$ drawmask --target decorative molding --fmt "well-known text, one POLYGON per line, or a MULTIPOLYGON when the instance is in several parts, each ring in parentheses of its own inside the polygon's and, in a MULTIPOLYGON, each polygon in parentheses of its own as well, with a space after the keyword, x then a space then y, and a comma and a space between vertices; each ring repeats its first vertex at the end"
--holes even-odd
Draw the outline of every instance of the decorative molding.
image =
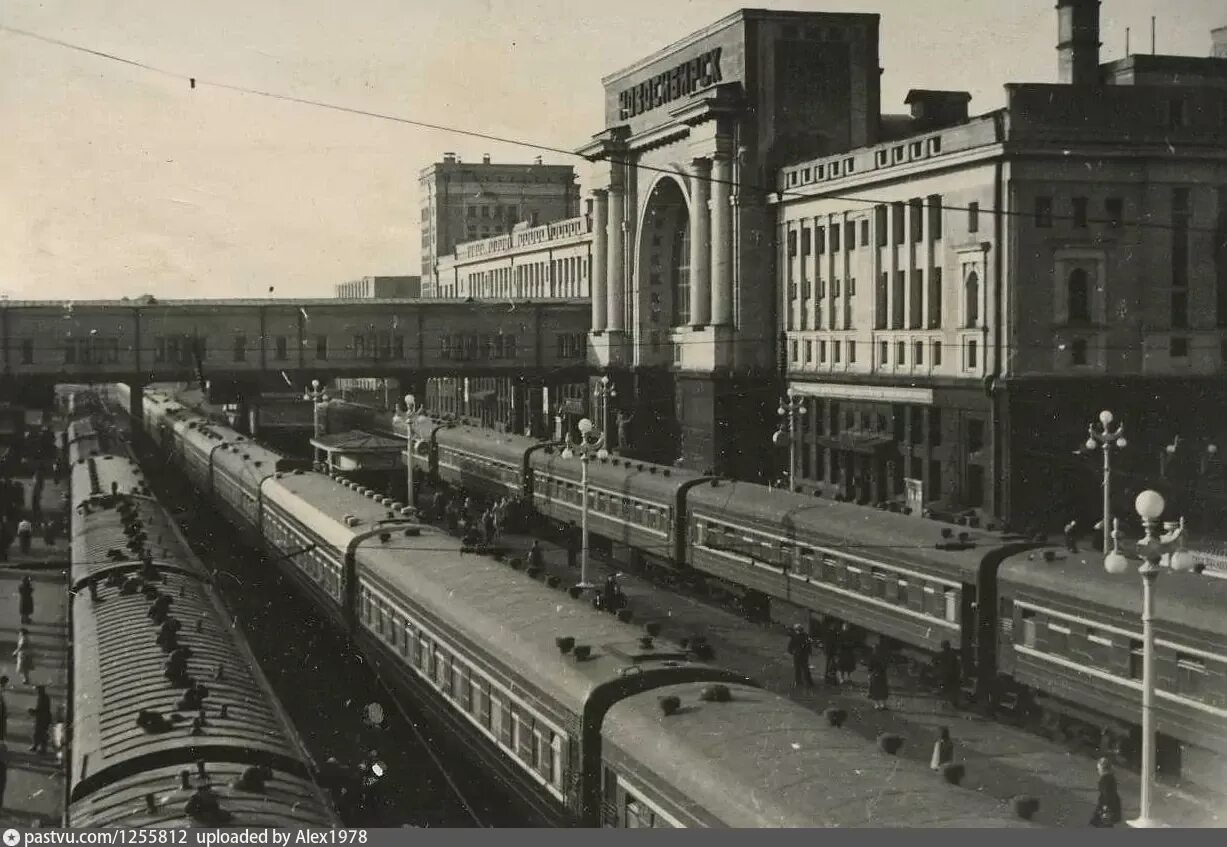
POLYGON ((861 385, 851 385, 831 383, 790 382, 788 392, 795 395, 836 399, 927 405, 934 405, 934 390, 926 388, 861 385))

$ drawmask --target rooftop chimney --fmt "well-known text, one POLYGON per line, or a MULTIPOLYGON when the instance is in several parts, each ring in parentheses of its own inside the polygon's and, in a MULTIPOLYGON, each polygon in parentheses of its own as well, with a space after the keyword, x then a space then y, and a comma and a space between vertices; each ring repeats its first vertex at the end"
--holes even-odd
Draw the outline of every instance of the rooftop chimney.
POLYGON ((929 90, 915 89, 908 92, 905 102, 910 108, 915 128, 921 131, 960 124, 968 121, 970 93, 961 91, 929 90))
POLYGON ((482 160, 482 164, 487 165, 491 164, 491 158, 489 154, 483 154, 482 160))
POLYGON ((534 160, 534 164, 537 165, 542 165, 543 161, 541 156, 537 156, 534 160))
POLYGON ((1222 26, 1211 31, 1212 43, 1212 48, 1211 57, 1223 59, 1227 59, 1227 26, 1222 26))
POLYGON ((1058 0, 1058 39, 1059 82, 1063 84, 1086 86, 1096 85, 1099 81, 1099 49, 1100 45, 1099 0, 1058 0))
POLYGON ((456 157, 454 152, 445 152, 442 160, 446 163, 455 163, 456 157))

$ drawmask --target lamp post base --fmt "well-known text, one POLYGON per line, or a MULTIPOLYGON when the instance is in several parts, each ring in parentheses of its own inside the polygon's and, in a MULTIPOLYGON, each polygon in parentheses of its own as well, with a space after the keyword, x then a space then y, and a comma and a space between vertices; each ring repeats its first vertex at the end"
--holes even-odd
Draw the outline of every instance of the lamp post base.
POLYGON ((1154 818, 1137 818, 1126 822, 1130 828, 1169 828, 1169 825, 1162 822, 1154 818))

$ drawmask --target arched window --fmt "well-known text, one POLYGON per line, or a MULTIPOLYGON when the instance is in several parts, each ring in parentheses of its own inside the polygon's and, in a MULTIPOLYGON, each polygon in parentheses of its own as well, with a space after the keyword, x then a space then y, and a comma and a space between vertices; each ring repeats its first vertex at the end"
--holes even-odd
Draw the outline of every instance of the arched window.
POLYGON ((978 275, 974 270, 966 277, 965 286, 965 303, 964 310, 966 327, 977 327, 979 322, 980 302, 979 293, 980 289, 978 275))
POLYGON ((1070 273, 1067 286, 1068 308, 1068 322, 1073 323, 1090 323, 1090 292, 1087 272, 1081 269, 1075 269, 1070 273))

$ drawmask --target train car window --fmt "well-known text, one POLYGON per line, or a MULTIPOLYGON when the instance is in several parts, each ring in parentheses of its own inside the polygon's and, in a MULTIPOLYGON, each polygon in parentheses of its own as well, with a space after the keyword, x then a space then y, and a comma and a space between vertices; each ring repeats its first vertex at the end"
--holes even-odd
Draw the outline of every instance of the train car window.
POLYGON ((479 712, 479 720, 482 725, 488 729, 491 727, 492 717, 492 700, 489 680, 482 679, 480 683, 479 712))
POLYGON ((801 548, 796 567, 798 573, 808 578, 815 575, 815 555, 813 550, 808 548, 801 548))
POLYGON ((439 651, 440 653, 438 681, 442 688, 444 695, 450 697, 454 693, 453 685, 454 681, 453 672, 453 661, 451 656, 447 653, 443 651, 439 651))
POLYGON ((549 782, 557 788, 562 788, 562 738, 551 731, 547 735, 548 742, 543 754, 543 774, 549 782))
POLYGON ((1141 680, 1143 677, 1144 663, 1144 653, 1142 640, 1130 640, 1129 645, 1130 654, 1129 657, 1129 668, 1130 678, 1136 680, 1141 680))
POLYGON ((446 694, 450 685, 450 666, 448 654, 436 643, 432 654, 431 677, 436 686, 442 688, 446 694))
POLYGON ((528 760, 533 768, 540 771, 542 766, 544 740, 543 735, 548 731, 537 725, 532 717, 525 717, 525 726, 532 732, 524 732, 528 745, 528 760))
POLYGON ((423 634, 420 634, 418 643, 417 660, 416 664, 420 671, 427 671, 429 666, 430 646, 429 638, 423 634))
POLYGON ((458 699, 463 710, 467 712, 472 712, 472 686, 471 669, 466 665, 457 665, 457 683, 458 699))
POLYGON ((843 585, 848 588, 855 590, 860 588, 862 572, 860 568, 850 565, 846 565, 844 571, 843 585))
POLYGON ((833 585, 842 583, 839 564, 836 559, 830 556, 823 556, 822 561, 822 581, 833 585))
POLYGON ((932 584, 925 582, 923 588, 922 610, 925 614, 936 617, 941 616, 941 610, 937 609, 936 589, 932 584))
POLYGON ((499 705, 499 736, 501 744, 509 750, 514 750, 513 741, 513 715, 511 703, 500 700, 499 705))
POLYGON ((946 588, 943 593, 944 599, 944 617, 947 622, 958 623, 959 619, 959 593, 956 589, 950 588, 946 588))
POLYGON ((411 652, 415 647, 415 635, 413 627, 406 619, 402 635, 401 652, 403 656, 408 657, 412 655, 411 652))
POLYGON ((884 569, 876 567, 871 568, 872 588, 872 595, 879 598, 887 598, 888 574, 884 569))
MULTIPOLYGON (((605 805, 616 807, 618 783, 616 771, 608 767, 602 768, 602 794, 605 805)), ((612 824, 616 826, 616 821, 612 824)))
POLYGON ((1070 631, 1068 627, 1064 625, 1049 622, 1048 626, 1047 641, 1047 648, 1048 652, 1062 654, 1068 652, 1068 643, 1070 631))
POLYGON ((653 828, 653 813, 636 798, 628 792, 625 796, 625 828, 653 828))
POLYGON ((1204 688, 1207 671, 1205 659, 1199 656, 1177 652, 1176 663, 1176 684, 1177 692, 1183 695, 1199 699, 1203 697, 1204 688))

